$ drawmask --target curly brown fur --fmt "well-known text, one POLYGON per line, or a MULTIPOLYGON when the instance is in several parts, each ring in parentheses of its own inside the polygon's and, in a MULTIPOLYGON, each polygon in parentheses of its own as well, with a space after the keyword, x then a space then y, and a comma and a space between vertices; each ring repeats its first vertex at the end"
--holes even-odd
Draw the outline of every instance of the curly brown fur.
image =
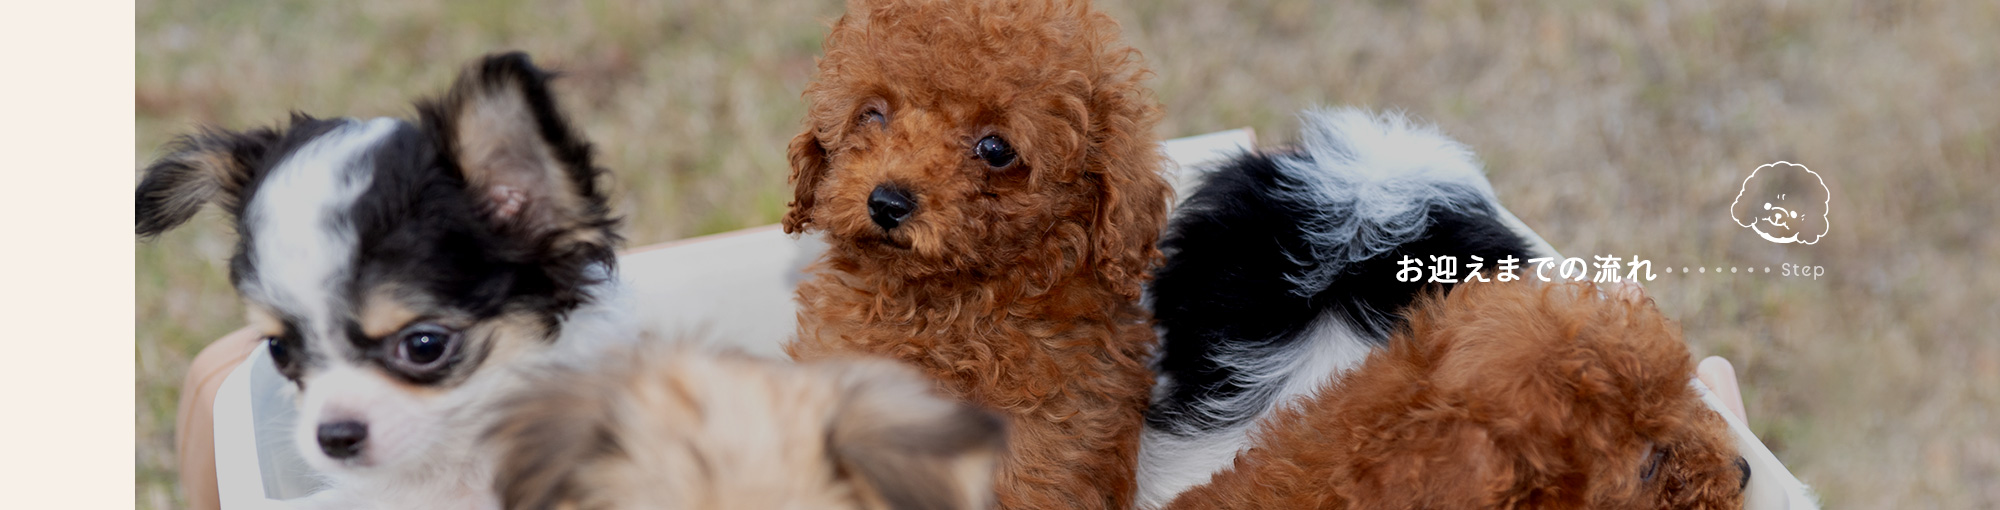
POLYGON ((787 349, 800 360, 858 351, 891 356, 923 368, 955 396, 1005 411, 1011 418, 1010 450, 997 481, 998 502, 1008 508, 1121 508, 1129 505, 1141 416, 1153 377, 1145 364, 1155 339, 1138 299, 1140 287, 1159 257, 1156 243, 1171 195, 1154 131, 1159 105, 1141 83, 1146 74, 1136 51, 1121 43, 1115 21, 1078 0, 938 2, 854 0, 826 38, 817 76, 807 90, 807 129, 790 144, 796 197, 783 222, 787 232, 823 231, 832 247, 815 268, 817 278, 800 286, 800 339, 787 349), (900 225, 886 226, 871 217, 870 197, 880 187, 907 193, 915 208, 900 225), (1005 140, 1016 155, 995 166, 976 149, 987 136, 1005 140))
POLYGON ((789 508, 909 510, 982 509, 990 503, 992 474, 1004 435, 1001 419, 989 412, 937 396, 928 380, 906 367, 886 360, 850 359, 795 365, 735 355, 717 355, 654 343, 586 367, 549 367, 539 373, 537 386, 507 402, 487 437, 501 455, 494 484, 508 509, 789 508))
POLYGON ((1174 509, 1245 508, 1630 508, 1695 509, 1740 508, 1747 469, 1733 447, 1723 419, 1704 405, 1689 384, 1695 369, 1677 328, 1647 301, 1601 297, 1591 285, 1462 284, 1446 298, 1427 298, 1412 307, 1409 325, 1382 350, 1307 401, 1274 415, 1233 468, 1174 500, 1174 509))

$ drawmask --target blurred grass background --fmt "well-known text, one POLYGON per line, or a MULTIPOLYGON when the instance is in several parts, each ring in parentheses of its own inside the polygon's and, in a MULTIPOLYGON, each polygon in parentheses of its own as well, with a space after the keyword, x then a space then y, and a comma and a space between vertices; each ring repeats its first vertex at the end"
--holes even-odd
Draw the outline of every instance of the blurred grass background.
MULTIPOLYGON (((1318 104, 1400 109, 1437 125, 1479 151, 1508 206, 1568 255, 1638 255, 1655 263, 1651 294, 1684 326, 1696 355, 1727 355, 1741 372, 1753 427, 1802 479, 1817 486, 1829 508, 1994 508, 2000 499, 2000 274, 1979 266, 2000 251, 2000 238, 1988 224, 2000 210, 2000 4, 1981 1, 1390 1, 1104 0, 1158 74, 1151 82, 1169 112, 1159 134, 1172 137, 1250 126, 1267 146, 1292 138, 1295 111, 1318 104), (1805 164, 1822 174, 1832 191, 1832 233, 1816 246, 1774 245, 1733 224, 1726 209, 1750 169, 1779 159, 1805 164), (1781 264, 1825 266, 1819 280, 1779 277, 1781 264), (1772 267, 1771 274, 1713 274, 1715 267, 1772 267), (1710 274, 1681 275, 1678 267, 1704 267, 1710 274)), ((825 25, 842 7, 828 0, 477 2, 233 0, 199 2, 143 0, 137 3, 137 169, 174 135, 205 123, 237 128, 274 123, 293 110, 328 116, 406 116, 410 98, 442 91, 461 64, 487 51, 520 48, 567 74, 558 88, 618 178, 619 201, 633 246, 775 222, 786 200, 784 144, 799 126, 800 100, 825 25)), ((196 351, 243 321, 224 267, 233 236, 219 214, 211 213, 137 250, 137 507, 179 508, 172 437, 179 382, 196 351)))

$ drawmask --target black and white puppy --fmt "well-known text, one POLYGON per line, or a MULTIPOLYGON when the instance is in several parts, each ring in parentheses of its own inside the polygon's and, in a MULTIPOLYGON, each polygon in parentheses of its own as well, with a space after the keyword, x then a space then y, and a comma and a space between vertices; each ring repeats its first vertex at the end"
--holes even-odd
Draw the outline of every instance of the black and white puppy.
POLYGON ((486 57, 465 70, 444 97, 417 102, 418 119, 322 119, 294 113, 287 126, 244 131, 206 130, 180 138, 163 158, 147 167, 136 192, 138 235, 151 237, 183 223, 210 201, 232 214, 239 237, 229 273, 281 374, 297 384, 299 412, 294 440, 309 464, 327 478, 328 487, 303 501, 314 508, 493 508, 491 459, 473 443, 496 416, 495 403, 523 380, 514 365, 587 354, 595 344, 634 337, 614 279, 614 252, 619 240, 589 143, 566 121, 548 87, 550 77, 520 52, 486 57))
POLYGON ((1405 255, 1431 266, 1430 256, 1480 257, 1488 271, 1507 255, 1524 261, 1547 249, 1531 247, 1532 236, 1499 206, 1479 164, 1464 146, 1398 115, 1344 109, 1303 112, 1301 142, 1291 150, 1240 155, 1215 167, 1175 213, 1161 243, 1166 259, 1147 292, 1162 340, 1155 394, 1142 438, 1138 479, 1141 508, 1159 507, 1187 488, 1208 482, 1213 473, 1229 466, 1263 416, 1308 394, 1339 373, 1355 366, 1401 324, 1400 312, 1424 289, 1448 284, 1398 281, 1395 276, 1405 255))

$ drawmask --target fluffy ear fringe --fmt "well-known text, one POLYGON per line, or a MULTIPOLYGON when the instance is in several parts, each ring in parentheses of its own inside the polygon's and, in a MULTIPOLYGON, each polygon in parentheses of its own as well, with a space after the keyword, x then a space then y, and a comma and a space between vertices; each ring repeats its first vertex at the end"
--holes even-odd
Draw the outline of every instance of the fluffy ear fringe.
POLYGON ((817 189, 828 167, 827 154, 812 130, 808 129, 795 137, 790 143, 788 154, 792 171, 787 180, 794 186, 794 198, 782 220, 783 231, 788 234, 803 232, 809 226, 817 189))
POLYGON ((536 67, 525 53, 512 52, 486 56, 463 72, 443 99, 421 102, 417 107, 424 123, 447 151, 446 158, 460 171, 476 200, 485 204, 488 217, 505 234, 531 240, 555 253, 609 253, 619 241, 614 231, 619 220, 611 215, 603 182, 609 173, 593 164, 593 147, 566 119, 548 85, 555 75, 536 67))
MULTIPOLYGON (((445 97, 416 104, 423 126, 442 150, 441 163, 461 173, 473 202, 480 204, 495 233, 509 241, 523 261, 540 267, 550 280, 577 283, 577 289, 614 277, 616 250, 621 240, 615 229, 621 220, 611 215, 604 184, 610 174, 593 163, 593 146, 567 121, 548 85, 553 75, 536 67, 525 53, 515 52, 486 56, 461 73, 445 97)), ((579 289, 557 293, 556 306, 570 309, 593 298, 579 289)))
MULTIPOLYGON (((1091 229, 1095 266, 1109 287, 1128 299, 1139 299, 1143 282, 1150 278, 1153 266, 1163 258, 1158 243, 1173 196, 1173 190, 1163 176, 1167 161, 1152 131, 1161 114, 1158 104, 1141 82, 1148 76, 1136 51, 1129 48, 1100 57, 1107 69, 1122 69, 1112 74, 1117 77, 1093 92, 1094 111, 1102 112, 1092 128, 1090 153, 1093 176, 1100 193, 1100 209, 1091 229)), ((1099 12, 1092 21, 1113 24, 1099 12)))
MULTIPOLYGON (((1094 240, 1094 261, 1100 276, 1112 290, 1129 299, 1139 299, 1143 282, 1150 278, 1152 267, 1163 258, 1158 243, 1173 191, 1157 173, 1135 173, 1131 175, 1106 175, 1100 183, 1100 209, 1091 233, 1094 240)), ((1147 161, 1163 161, 1156 157, 1147 161)))
POLYGON ((150 238, 181 225, 193 217, 206 203, 215 202, 232 211, 239 210, 242 195, 256 165, 281 136, 277 130, 265 128, 242 132, 208 129, 180 137, 169 146, 168 154, 147 167, 135 193, 136 231, 139 236, 150 238))

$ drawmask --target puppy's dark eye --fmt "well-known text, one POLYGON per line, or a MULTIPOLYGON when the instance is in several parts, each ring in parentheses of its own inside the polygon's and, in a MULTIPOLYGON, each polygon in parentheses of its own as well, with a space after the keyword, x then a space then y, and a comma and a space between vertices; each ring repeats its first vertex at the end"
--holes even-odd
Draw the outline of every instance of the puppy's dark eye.
POLYGON ((460 336, 457 332, 434 324, 425 323, 412 326, 399 333, 395 339, 394 353, 391 358, 394 364, 404 370, 417 373, 433 371, 447 364, 452 356, 458 349, 460 336))
POLYGON ((274 336, 268 336, 263 339, 267 347, 267 350, 276 366, 280 368, 288 367, 292 362, 292 356, 288 349, 280 341, 278 337, 274 336))
POLYGON ((1666 452, 1657 448, 1656 446, 1649 444, 1642 458, 1641 473, 1641 480, 1649 482, 1657 475, 1666 456, 1666 452))
POLYGON ((863 111, 856 121, 863 126, 871 125, 878 127, 886 126, 887 122, 886 115, 876 108, 870 107, 863 111))
POLYGON ((1016 155, 1012 147, 1003 139, 997 136, 987 136, 976 143, 974 149, 975 155, 989 166, 996 169, 1006 167, 1015 161, 1016 155))

